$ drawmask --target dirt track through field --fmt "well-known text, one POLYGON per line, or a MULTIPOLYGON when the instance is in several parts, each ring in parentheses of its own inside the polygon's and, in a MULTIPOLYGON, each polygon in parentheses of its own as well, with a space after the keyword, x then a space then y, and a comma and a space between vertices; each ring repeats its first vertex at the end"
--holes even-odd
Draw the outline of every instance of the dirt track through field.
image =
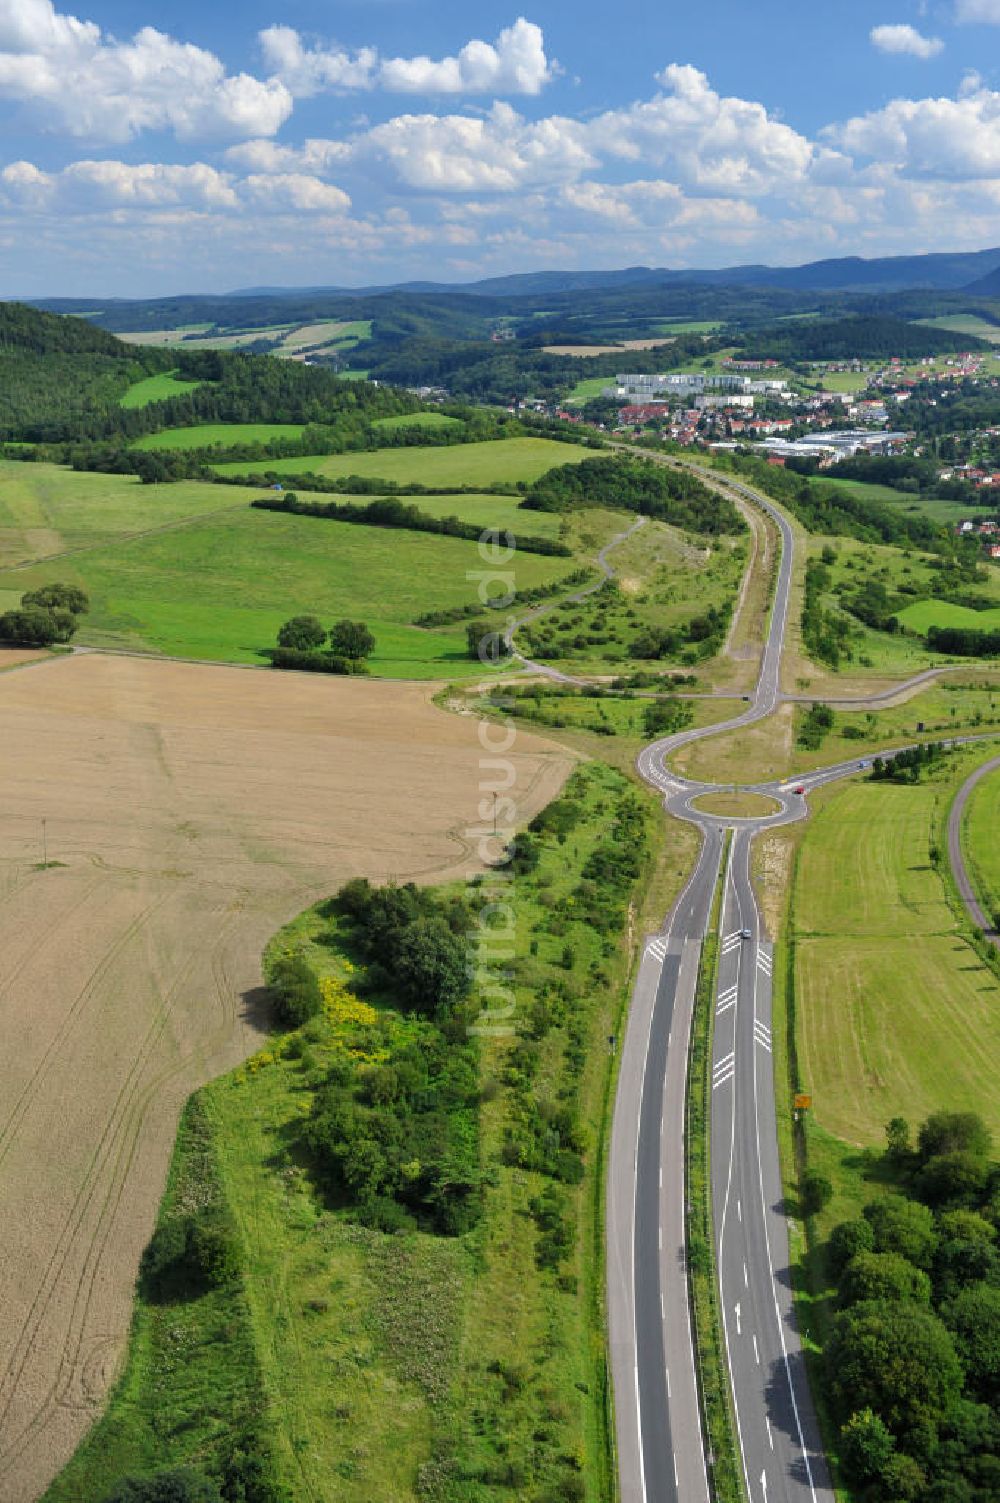
MULTIPOLYGON (((476 722, 437 711, 425 686, 250 673, 219 667, 87 655, 56 660, 0 676, 0 1281, 5 1308, 0 1333, 0 1503, 28 1503, 44 1489, 99 1412, 125 1348, 135 1273, 161 1195, 181 1104, 194 1087, 238 1062, 260 1044, 260 953, 275 928, 353 874, 434 881, 477 870, 464 830, 477 822, 481 755, 476 722), (61 863, 41 870, 44 819, 48 861, 61 863)), ((528 818, 556 793, 570 766, 566 753, 520 732, 512 755, 520 813, 528 818)))

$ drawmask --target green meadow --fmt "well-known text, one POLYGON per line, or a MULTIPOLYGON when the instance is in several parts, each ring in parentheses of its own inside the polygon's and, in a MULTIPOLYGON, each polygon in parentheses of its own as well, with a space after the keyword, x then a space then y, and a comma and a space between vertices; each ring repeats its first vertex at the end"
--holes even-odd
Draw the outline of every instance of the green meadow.
POLYGON ((898 618, 905 627, 924 635, 932 625, 941 628, 955 627, 989 631, 1000 629, 1000 607, 981 611, 943 601, 928 599, 916 603, 900 612, 898 618))
POLYGON ((455 429, 463 426, 461 420, 443 413, 428 411, 422 411, 373 420, 372 427, 377 430, 392 431, 403 429, 421 428, 433 430, 455 429))
MULTIPOLYGON (((291 615, 311 610, 330 620, 345 616, 367 619, 379 643, 371 664, 374 673, 404 677, 460 677, 482 671, 466 654, 462 624, 439 631, 420 630, 410 623, 428 611, 460 609, 477 601, 477 571, 484 567, 476 544, 467 540, 260 511, 249 506, 261 491, 194 481, 146 487, 132 477, 73 472, 54 465, 0 462, 0 607, 14 607, 25 589, 56 579, 71 580, 85 587, 92 601, 78 640, 85 644, 259 664, 261 650, 273 645, 278 627, 291 615)), ((418 508, 434 516, 456 515, 484 527, 558 538, 564 525, 554 514, 521 511, 515 496, 470 495, 418 497, 418 508)), ((622 521, 615 515, 588 512, 565 527, 574 558, 552 558, 521 551, 515 560, 515 585, 522 591, 554 583, 590 559, 622 521)))
POLYGON ((0 568, 76 549, 104 544, 139 532, 181 524, 206 513, 242 508, 252 494, 203 482, 183 482, 167 486, 143 486, 135 477, 76 472, 52 465, 0 460, 0 568))
POLYGON ((883 1142, 885 1123, 896 1114, 916 1123, 935 1110, 976 1108, 996 1132, 1000 1127, 1000 1098, 982 1087, 1000 1070, 1000 984, 972 949, 931 858, 952 787, 975 762, 996 754, 996 744, 967 753, 918 786, 857 782, 830 800, 811 821, 798 856, 793 901, 797 1043, 803 1089, 812 1093, 815 1122, 846 1143, 874 1146, 883 1142))
POLYGON ((310 456, 268 461, 224 463, 215 466, 219 474, 274 473, 278 475, 313 473, 329 478, 351 475, 388 480, 401 484, 418 483, 428 486, 499 485, 533 481, 553 467, 582 461, 593 452, 577 444, 563 444, 552 439, 521 438, 437 447, 406 447, 324 456, 310 456))
POLYGON ((264 443, 280 438, 298 439, 304 431, 304 424, 261 423, 201 424, 166 430, 145 435, 132 446, 144 450, 168 450, 206 448, 214 446, 225 447, 243 443, 264 443))
MULTIPOLYGON (((456 495, 420 495, 405 499, 405 504, 415 506, 421 513, 440 518, 456 516, 463 520, 478 523, 484 529, 505 529, 519 535, 558 539, 563 521, 556 513, 543 513, 522 508, 519 499, 513 496, 469 493, 456 495)), ((339 496, 326 493, 312 493, 300 488, 296 493, 303 499, 314 500, 325 505, 340 502, 353 505, 367 505, 374 497, 350 495, 339 496)), ((223 495, 226 488, 219 486, 217 491, 223 495)), ((253 495, 262 494, 258 489, 253 495)))
POLYGON ((142 407, 177 396, 187 395, 206 383, 202 381, 192 381, 179 379, 176 372, 162 372, 133 384, 120 399, 120 405, 125 408, 133 409, 142 407))

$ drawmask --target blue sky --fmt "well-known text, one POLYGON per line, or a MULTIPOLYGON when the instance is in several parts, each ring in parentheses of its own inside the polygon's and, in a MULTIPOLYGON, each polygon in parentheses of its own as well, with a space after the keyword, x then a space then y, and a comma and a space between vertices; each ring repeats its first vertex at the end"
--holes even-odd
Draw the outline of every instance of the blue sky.
POLYGON ((543 267, 706 266, 978 247, 1000 243, 1000 0, 845 0, 823 7, 783 0, 611 6, 604 0, 546 0, 509 7, 463 0, 351 0, 145 5, 116 0, 82 0, 78 14, 50 0, 0 0, 0 295, 158 295, 182 291, 220 291, 253 283, 354 285, 426 277, 455 281, 543 267))

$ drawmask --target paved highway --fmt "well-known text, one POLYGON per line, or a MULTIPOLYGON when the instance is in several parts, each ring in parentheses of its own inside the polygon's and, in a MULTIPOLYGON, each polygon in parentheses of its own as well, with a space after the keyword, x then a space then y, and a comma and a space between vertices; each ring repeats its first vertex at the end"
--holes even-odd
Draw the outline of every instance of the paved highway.
POLYGON ((769 784, 780 811, 766 821, 728 821, 695 811, 691 802, 710 787, 671 775, 663 763, 668 754, 698 738, 732 732, 772 714, 781 697, 780 670, 791 588, 794 537, 782 512, 735 481, 730 489, 767 512, 778 528, 782 552, 757 686, 746 709, 726 722, 660 739, 644 749, 637 762, 643 778, 663 794, 667 809, 702 829, 702 849, 694 872, 660 933, 647 942, 639 970, 622 1055, 610 1154, 607 1217, 609 1319, 622 1503, 701 1503, 710 1497, 691 1330, 686 1271, 684 1125, 687 1058, 699 959, 710 918, 726 827, 738 825, 726 881, 719 1015, 714 1059, 712 1189, 720 1284, 741 1451, 750 1497, 772 1503, 833 1503, 809 1395, 804 1385, 788 1277, 788 1241, 781 1205, 770 1047, 769 947, 765 945, 749 874, 750 838, 762 826, 802 818, 805 797, 769 784), (734 930, 750 929, 750 938, 732 943, 734 930))
MULTIPOLYGON (((699 961, 717 885, 726 829, 733 831, 720 916, 720 956, 712 1066, 711 1195, 719 1292, 740 1459, 750 1503, 834 1503, 795 1321, 778 1152, 771 1029, 772 949, 763 928, 750 873, 751 840, 764 829, 805 818, 809 792, 866 768, 869 759, 851 759, 780 782, 749 785, 777 801, 776 813, 760 819, 738 819, 704 814, 694 804, 714 786, 682 778, 665 766, 666 756, 696 739, 737 731, 773 713, 781 699, 780 672, 792 577, 793 535, 785 516, 765 498, 735 481, 726 486, 770 515, 778 530, 782 551, 758 682, 747 708, 727 721, 663 738, 642 749, 636 765, 644 779, 662 794, 667 811, 700 827, 703 842, 695 871, 662 928, 644 946, 624 1040, 610 1151, 607 1208, 609 1330, 622 1503, 707 1503, 710 1494, 693 1349, 686 1269, 684 1132, 687 1059, 699 961)), ((875 697, 889 700, 908 684, 875 697)), ((991 733, 946 744, 994 738, 991 733)))
POLYGON ((777 1503, 816 1503, 833 1497, 807 1381, 794 1317, 787 1225, 784 1212, 777 1137, 773 1073, 771 1005, 773 951, 764 934, 750 873, 751 830, 739 829, 730 848, 720 919, 720 954, 712 1067, 711 1156, 712 1208, 724 1342, 731 1378, 738 1442, 749 1499, 777 1503))

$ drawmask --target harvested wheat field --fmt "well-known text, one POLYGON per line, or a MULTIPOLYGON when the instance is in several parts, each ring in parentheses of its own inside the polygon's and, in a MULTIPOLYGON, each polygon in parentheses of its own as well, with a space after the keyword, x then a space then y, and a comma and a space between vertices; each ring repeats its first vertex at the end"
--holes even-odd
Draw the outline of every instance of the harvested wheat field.
MULTIPOLYGON (((462 831, 477 818, 480 749, 476 721, 439 712, 424 685, 339 680, 83 653, 0 676, 0 1200, 0 1263, 5 1310, 0 1332, 0 1501, 34 1500, 67 1458, 101 1407, 125 1346, 135 1273, 162 1191, 180 1107, 193 1087, 230 1067, 259 1045, 260 951, 278 926, 352 875, 435 881, 477 870, 462 831), (41 866, 43 819, 49 866, 41 866)), ((564 751, 520 733, 513 754, 521 814, 528 818, 556 793, 570 767, 564 751)))

